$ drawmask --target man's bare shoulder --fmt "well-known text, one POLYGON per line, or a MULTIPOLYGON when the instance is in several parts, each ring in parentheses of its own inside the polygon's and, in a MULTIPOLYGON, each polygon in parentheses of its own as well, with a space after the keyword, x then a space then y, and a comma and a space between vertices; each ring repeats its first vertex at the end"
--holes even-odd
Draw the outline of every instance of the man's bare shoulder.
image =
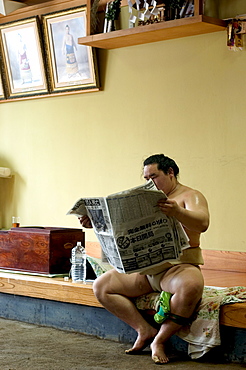
POLYGON ((197 202, 205 202, 206 204, 206 199, 204 195, 199 191, 197 190, 182 184, 178 184, 180 185, 175 193, 173 198, 177 200, 177 201, 181 206, 181 203, 186 204, 186 203, 191 201, 196 203, 197 202))
POLYGON ((187 186, 182 184, 180 184, 180 193, 190 195, 199 195, 203 196, 203 194, 199 191, 198 190, 187 186))

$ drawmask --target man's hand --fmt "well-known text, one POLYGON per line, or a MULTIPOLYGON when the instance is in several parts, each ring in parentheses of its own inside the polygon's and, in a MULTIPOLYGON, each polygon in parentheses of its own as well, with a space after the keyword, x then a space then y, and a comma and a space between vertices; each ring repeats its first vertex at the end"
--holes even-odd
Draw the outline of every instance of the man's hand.
POLYGON ((175 200, 171 199, 160 199, 157 204, 159 208, 164 214, 168 216, 172 216, 176 217, 179 212, 180 208, 180 207, 175 200))
POLYGON ((92 224, 90 218, 86 215, 83 216, 78 218, 81 225, 86 228, 92 228, 92 224))
POLYGON ((166 215, 175 217, 185 228, 198 233, 201 233, 206 231, 209 225, 209 213, 206 199, 204 197, 201 193, 197 191, 191 190, 188 194, 184 199, 184 206, 179 205, 174 199, 161 199, 157 204, 160 210, 166 215))

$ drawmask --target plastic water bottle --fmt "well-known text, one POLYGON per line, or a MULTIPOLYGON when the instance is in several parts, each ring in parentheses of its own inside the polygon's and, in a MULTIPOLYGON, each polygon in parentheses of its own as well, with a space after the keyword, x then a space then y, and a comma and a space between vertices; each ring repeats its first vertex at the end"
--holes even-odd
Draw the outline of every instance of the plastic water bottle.
POLYGON ((85 283, 86 279, 86 254, 85 249, 81 244, 81 242, 77 242, 77 245, 72 249, 71 254, 71 277, 73 282, 76 283, 85 283))

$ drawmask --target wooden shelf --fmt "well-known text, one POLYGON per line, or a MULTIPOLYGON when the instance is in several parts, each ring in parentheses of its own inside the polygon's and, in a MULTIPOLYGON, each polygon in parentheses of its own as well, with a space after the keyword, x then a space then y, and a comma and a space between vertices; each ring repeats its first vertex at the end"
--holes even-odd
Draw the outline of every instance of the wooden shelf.
POLYGON ((227 25, 225 21, 213 18, 203 15, 197 15, 197 16, 153 24, 106 33, 97 34, 79 38, 77 43, 104 49, 112 49, 143 44, 166 40, 209 33, 225 30, 227 25))

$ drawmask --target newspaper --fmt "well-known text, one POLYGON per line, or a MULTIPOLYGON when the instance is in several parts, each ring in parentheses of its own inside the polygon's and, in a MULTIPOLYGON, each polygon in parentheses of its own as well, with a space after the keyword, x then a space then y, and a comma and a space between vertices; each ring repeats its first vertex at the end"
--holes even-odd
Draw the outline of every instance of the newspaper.
POLYGON ((153 181, 150 180, 143 185, 105 197, 93 198, 81 198, 75 204, 66 214, 70 215, 72 214, 79 217, 87 214, 92 223, 94 231, 105 254, 109 263, 119 272, 124 273, 142 272, 150 267, 159 266, 165 262, 177 261, 182 251, 189 247, 188 238, 181 224, 173 217, 168 217, 162 213, 157 205, 158 200, 163 199, 167 199, 167 197, 162 191, 157 189, 153 181))

